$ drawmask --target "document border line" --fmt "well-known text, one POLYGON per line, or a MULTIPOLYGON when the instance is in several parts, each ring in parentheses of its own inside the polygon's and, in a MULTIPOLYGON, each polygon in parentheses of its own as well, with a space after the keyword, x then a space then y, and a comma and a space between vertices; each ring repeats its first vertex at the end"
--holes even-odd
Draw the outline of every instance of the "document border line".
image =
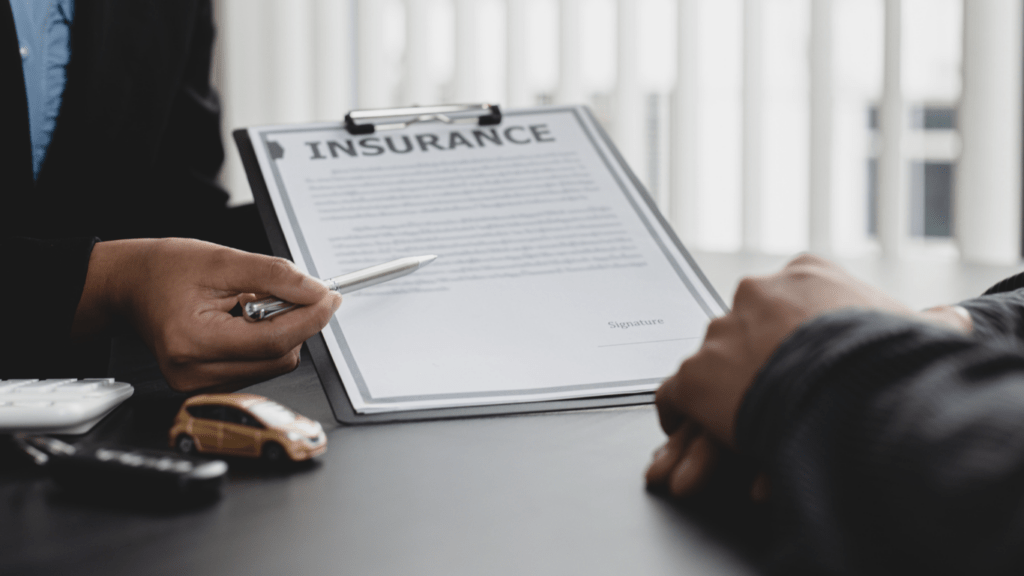
POLYGON ((677 259, 673 258, 664 243, 634 199, 627 188, 620 179, 619 175, 614 169, 580 116, 578 108, 572 108, 571 110, 596 151, 617 184, 655 242, 694 298, 709 317, 714 319, 714 314, 703 298, 697 291, 686 274, 679 265, 677 259))

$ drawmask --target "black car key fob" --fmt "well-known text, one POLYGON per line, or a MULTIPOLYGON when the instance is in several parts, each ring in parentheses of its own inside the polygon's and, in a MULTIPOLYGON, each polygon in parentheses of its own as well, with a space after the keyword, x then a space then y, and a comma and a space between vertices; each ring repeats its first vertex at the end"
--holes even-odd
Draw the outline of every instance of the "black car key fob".
POLYGON ((166 452, 111 445, 74 446, 53 438, 42 436, 19 436, 15 441, 47 471, 56 484, 69 491, 98 495, 107 498, 126 499, 168 503, 212 499, 218 496, 228 469, 226 462, 166 452))

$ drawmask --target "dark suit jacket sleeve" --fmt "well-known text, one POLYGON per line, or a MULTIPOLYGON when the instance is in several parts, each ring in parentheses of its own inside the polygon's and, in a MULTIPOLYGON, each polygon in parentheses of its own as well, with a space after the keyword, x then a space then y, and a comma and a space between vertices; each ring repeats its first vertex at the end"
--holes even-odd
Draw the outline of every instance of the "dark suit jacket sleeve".
POLYGON ((53 240, 43 240, 15 237, 0 237, 0 249, 4 256, 4 274, 0 286, 0 300, 4 306, 4 317, 2 322, 3 348, 0 354, 0 378, 59 376, 75 376, 74 357, 77 353, 70 340, 70 328, 84 287, 90 255, 96 239, 90 238, 76 238, 53 240))
POLYGON ((168 111, 160 145, 152 171, 167 198, 173 198, 185 211, 182 215, 191 218, 201 217, 212 221, 222 219, 228 196, 217 180, 224 158, 223 142, 221 136, 221 110, 218 95, 211 85, 211 64, 215 33, 211 3, 205 0, 198 2, 191 20, 187 46, 181 51, 184 56, 181 75, 168 111))
POLYGON ((1024 274, 1018 274, 999 283, 988 290, 983 296, 960 303, 971 315, 975 334, 986 339, 997 339, 1024 343, 1024 274))
MULTIPOLYGON (((845 574, 1024 574, 1024 348, 1014 339, 960 333, 886 314, 848 311, 823 316, 798 329, 774 354, 748 391, 737 417, 737 442, 741 451, 753 457, 771 478, 773 515, 778 537, 776 568, 784 573, 845 574)), ((1000 310, 1011 316, 1005 325, 1020 326, 1019 295, 1007 295, 1004 300, 987 299, 975 309, 1000 310)))
MULTIPOLYGON (((156 1, 102 0, 76 4, 65 92, 53 136, 33 189, 4 191, 1 201, 17 210, 0 211, 0 222, 5 233, 38 238, 96 236, 108 241, 126 238, 176 236, 209 239, 225 218, 227 194, 215 180, 224 157, 220 129, 220 111, 217 96, 209 83, 214 31, 209 0, 156 1)), ((11 144, 28 147, 27 132, 11 144)), ((20 62, 18 70, 8 72, 13 79, 20 77, 20 62)))

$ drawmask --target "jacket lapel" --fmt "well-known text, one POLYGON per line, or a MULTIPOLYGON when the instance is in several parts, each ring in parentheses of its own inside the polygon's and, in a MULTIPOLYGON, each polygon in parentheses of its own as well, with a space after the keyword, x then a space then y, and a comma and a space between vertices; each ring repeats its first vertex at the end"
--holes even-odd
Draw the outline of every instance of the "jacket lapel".
POLYGON ((194 2, 163 2, 151 0, 97 0, 76 2, 66 86, 55 130, 38 178, 36 201, 46 204, 38 209, 50 214, 46 222, 74 231, 79 225, 76 220, 87 216, 92 228, 103 230, 122 218, 122 213, 138 213, 134 206, 144 202, 151 191, 145 189, 159 155, 164 123, 176 92, 171 88, 180 81, 188 46, 190 25, 195 9, 194 2), (45 205, 60 205, 60 210, 47 210, 45 205))
POLYGON ((33 185, 31 145, 26 94, 18 41, 13 16, 9 2, 4 2, 0 10, 0 150, 4 151, 0 166, 0 200, 4 207, 0 212, 0 221, 6 230, 10 230, 7 224, 15 219, 22 204, 31 193, 33 185))

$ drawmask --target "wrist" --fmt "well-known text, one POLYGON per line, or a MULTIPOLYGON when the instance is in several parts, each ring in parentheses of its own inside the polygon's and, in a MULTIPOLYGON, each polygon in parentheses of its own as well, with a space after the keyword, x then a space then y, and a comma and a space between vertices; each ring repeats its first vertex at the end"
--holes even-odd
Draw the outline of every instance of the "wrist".
POLYGON ((973 323, 971 315, 966 309, 961 306, 955 305, 945 305, 931 308, 923 311, 918 314, 927 321, 939 324, 957 331, 968 334, 972 332, 973 328, 973 323))
MULTIPOLYGON (((820 397, 824 388, 833 389, 859 377, 865 366, 873 367, 887 356, 877 351, 888 347, 901 348, 893 343, 904 337, 912 338, 914 330, 927 329, 927 324, 889 313, 856 309, 845 309, 818 316, 804 324, 786 338, 761 367, 752 384, 745 394, 735 415, 733 430, 736 449, 767 467, 783 439, 800 419, 802 412, 810 409, 812 398, 820 397)), ((870 382, 870 377, 860 382, 870 382)))
POLYGON ((133 287, 139 284, 139 275, 144 273, 147 252, 156 240, 145 239, 96 242, 91 254, 84 287, 72 326, 72 334, 79 338, 110 331, 115 324, 131 317, 133 287))

